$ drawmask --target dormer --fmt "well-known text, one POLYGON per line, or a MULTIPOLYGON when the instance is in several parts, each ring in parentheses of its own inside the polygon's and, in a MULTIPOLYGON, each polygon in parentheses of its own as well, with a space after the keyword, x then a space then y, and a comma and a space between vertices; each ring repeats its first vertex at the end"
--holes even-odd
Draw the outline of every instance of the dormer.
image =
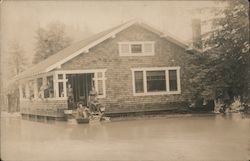
POLYGON ((153 41, 131 41, 127 42, 120 42, 118 43, 119 49, 119 55, 122 56, 151 56, 155 55, 155 46, 154 48, 155 42, 153 41))

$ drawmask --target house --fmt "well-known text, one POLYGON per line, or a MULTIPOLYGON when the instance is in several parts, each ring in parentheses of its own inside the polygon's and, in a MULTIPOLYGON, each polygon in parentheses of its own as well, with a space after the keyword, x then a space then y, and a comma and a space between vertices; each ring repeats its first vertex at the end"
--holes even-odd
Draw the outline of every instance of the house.
MULTIPOLYGON (((60 118, 64 117, 63 111, 68 108, 67 88, 69 83, 73 90, 74 103, 81 101, 87 104, 90 91, 93 85, 98 93, 99 101, 105 105, 107 113, 117 113, 138 112, 166 110, 174 108, 181 108, 186 106, 190 93, 188 89, 189 83, 189 66, 190 50, 189 46, 174 37, 165 34, 140 21, 133 20, 102 32, 70 46, 55 54, 24 72, 15 78, 19 81, 20 101, 20 107, 22 115, 33 115, 60 118), (49 94, 42 88, 46 83, 50 89, 49 94)), ((199 52, 199 50, 191 49, 191 52, 199 52)))

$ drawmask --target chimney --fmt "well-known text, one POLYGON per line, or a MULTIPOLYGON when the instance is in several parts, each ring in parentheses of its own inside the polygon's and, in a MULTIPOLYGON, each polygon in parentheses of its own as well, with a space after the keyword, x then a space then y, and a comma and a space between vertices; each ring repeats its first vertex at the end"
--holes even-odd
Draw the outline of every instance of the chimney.
POLYGON ((201 20, 199 19, 193 19, 192 22, 192 35, 193 47, 200 49, 202 48, 201 33, 201 20))

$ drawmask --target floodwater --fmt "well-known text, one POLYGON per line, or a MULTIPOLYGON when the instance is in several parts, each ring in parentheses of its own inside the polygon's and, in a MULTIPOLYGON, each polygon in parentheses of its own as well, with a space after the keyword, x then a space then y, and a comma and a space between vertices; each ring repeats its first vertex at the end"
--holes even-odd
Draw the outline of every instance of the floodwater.
POLYGON ((6 161, 10 160, 27 161, 56 160, 60 161, 89 160, 178 160, 230 160, 234 161, 239 160, 246 160, 250 159, 250 117, 243 117, 239 114, 225 116, 220 115, 200 116, 186 116, 166 118, 167 117, 149 118, 143 118, 135 120, 112 121, 104 123, 72 125, 66 122, 60 122, 44 123, 25 120, 18 118, 1 117, 1 158, 6 161))

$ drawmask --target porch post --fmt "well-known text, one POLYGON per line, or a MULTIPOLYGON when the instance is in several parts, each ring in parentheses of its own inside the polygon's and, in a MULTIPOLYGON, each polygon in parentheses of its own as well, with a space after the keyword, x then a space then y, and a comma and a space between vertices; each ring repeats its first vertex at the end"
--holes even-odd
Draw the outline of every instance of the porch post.
POLYGON ((56 71, 53 75, 53 82, 54 92, 54 96, 55 98, 59 98, 59 94, 58 85, 58 77, 56 71))
POLYGON ((34 98, 38 98, 38 92, 37 79, 35 77, 34 81, 34 85, 33 83, 34 89, 34 98))
POLYGON ((99 94, 98 83, 98 72, 95 72, 94 75, 94 84, 96 92, 99 94))
POLYGON ((23 97, 22 85, 20 83, 19 85, 19 95, 20 97, 18 98, 22 99, 23 97))
POLYGON ((67 89, 66 82, 67 84, 66 74, 64 72, 63 77, 63 89, 64 97, 67 98, 67 89))
POLYGON ((42 79, 42 86, 41 97, 44 98, 44 89, 45 91, 44 87, 46 86, 47 82, 46 76, 43 76, 42 79))

